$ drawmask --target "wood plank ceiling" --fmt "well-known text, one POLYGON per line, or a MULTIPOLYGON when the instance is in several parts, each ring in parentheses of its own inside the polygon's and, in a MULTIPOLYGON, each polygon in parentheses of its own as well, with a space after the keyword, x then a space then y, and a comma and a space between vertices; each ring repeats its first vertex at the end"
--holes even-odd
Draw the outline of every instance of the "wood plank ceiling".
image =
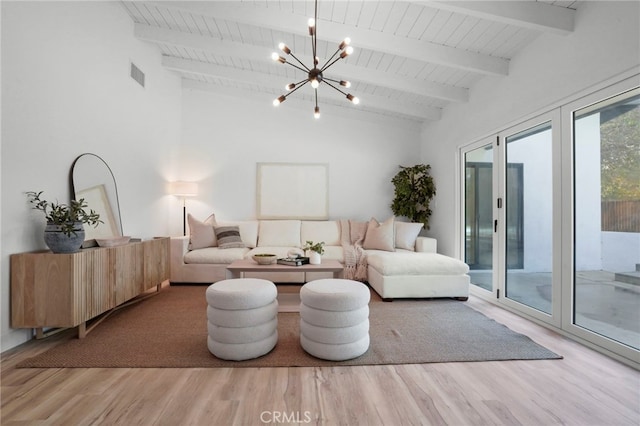
MULTIPOLYGON (((360 105, 354 105, 338 92, 323 84, 318 91, 320 112, 338 113, 375 121, 385 120, 406 121, 419 124, 429 120, 438 120, 447 106, 469 100, 474 85, 484 78, 508 78, 510 61, 524 52, 527 45, 544 33, 563 38, 572 32, 578 1, 431 1, 319 0, 317 30, 320 65, 331 56, 345 37, 350 37, 354 53, 331 67, 324 75, 337 80, 350 80, 352 87, 344 90, 360 98, 360 105)), ((134 31, 137 38, 157 45, 162 53, 162 65, 182 76, 184 88, 255 98, 272 108, 271 101, 286 92, 285 85, 305 79, 304 73, 288 65, 275 62, 270 58, 280 42, 286 43, 300 60, 308 66, 312 64, 311 39, 308 34, 307 19, 314 16, 314 2, 293 0, 230 1, 123 1, 122 5, 134 21, 134 31)), ((289 97, 280 108, 291 107, 308 109, 311 118, 315 104, 313 90, 307 85, 289 97)))

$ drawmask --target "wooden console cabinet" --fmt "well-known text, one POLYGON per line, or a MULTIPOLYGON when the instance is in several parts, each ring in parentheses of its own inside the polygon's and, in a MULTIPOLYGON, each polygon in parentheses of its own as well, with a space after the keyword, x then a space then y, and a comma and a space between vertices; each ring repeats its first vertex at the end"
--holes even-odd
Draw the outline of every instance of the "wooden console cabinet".
POLYGON ((78 326, 78 335, 81 339, 87 334, 86 322, 130 300, 156 286, 159 292, 161 284, 170 277, 169 238, 159 238, 108 248, 90 248, 71 254, 54 254, 50 252, 31 252, 11 255, 11 328, 36 328, 37 338, 42 336, 44 327, 68 328, 78 326))

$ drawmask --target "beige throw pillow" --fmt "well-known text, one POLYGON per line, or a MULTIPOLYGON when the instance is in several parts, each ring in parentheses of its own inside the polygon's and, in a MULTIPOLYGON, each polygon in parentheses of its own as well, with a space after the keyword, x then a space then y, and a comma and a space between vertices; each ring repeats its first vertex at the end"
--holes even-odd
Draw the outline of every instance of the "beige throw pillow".
POLYGON ((394 236, 394 217, 392 216, 381 224, 374 218, 369 221, 363 245, 363 249, 372 249, 388 251, 395 251, 394 236))
POLYGON ((359 243, 361 246, 365 238, 368 225, 368 222, 361 222, 357 221, 349 220, 350 230, 350 240, 352 244, 359 243))
POLYGON ((190 235, 190 250, 194 250, 209 247, 215 247, 217 243, 216 237, 214 229, 215 223, 215 216, 211 215, 205 222, 200 221, 196 219, 189 213, 187 216, 187 220, 189 225, 190 235))

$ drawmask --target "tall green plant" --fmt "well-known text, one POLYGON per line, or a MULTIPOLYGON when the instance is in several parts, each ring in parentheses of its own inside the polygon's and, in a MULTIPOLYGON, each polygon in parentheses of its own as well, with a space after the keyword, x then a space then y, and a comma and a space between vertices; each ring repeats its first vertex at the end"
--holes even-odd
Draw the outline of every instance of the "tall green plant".
POLYGON ((430 175, 430 165, 423 165, 422 164, 411 167, 400 166, 400 170, 391 181, 395 185, 394 198, 391 204, 391 210, 397 216, 403 216, 409 218, 411 221, 423 223, 425 228, 429 230, 429 221, 432 211, 429 206, 430 202, 436 194, 435 184, 433 179, 430 175))

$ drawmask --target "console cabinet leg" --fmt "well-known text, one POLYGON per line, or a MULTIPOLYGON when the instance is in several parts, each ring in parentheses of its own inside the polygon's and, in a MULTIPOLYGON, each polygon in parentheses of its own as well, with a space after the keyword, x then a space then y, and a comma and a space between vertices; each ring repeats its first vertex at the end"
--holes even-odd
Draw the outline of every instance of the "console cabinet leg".
POLYGON ((78 338, 81 339, 85 338, 87 333, 86 324, 86 322, 82 322, 79 326, 78 324, 78 338))

